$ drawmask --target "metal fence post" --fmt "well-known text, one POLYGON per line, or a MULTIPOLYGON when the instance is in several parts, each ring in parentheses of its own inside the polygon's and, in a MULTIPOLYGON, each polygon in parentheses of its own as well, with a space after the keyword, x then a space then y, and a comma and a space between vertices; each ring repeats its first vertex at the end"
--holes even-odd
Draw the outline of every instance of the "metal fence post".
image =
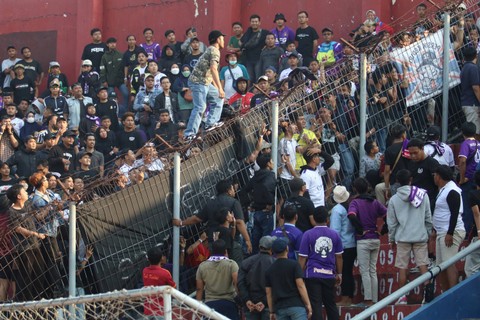
MULTIPOLYGON (((69 206, 69 244, 68 267, 68 277, 69 275, 68 283, 69 287, 68 289, 69 293, 69 297, 76 297, 76 271, 77 267, 76 258, 76 248, 77 244, 76 237, 76 204, 74 201, 70 201, 69 206)), ((70 305, 69 308, 70 317, 68 318, 74 319, 76 314, 75 309, 75 305, 70 305)))
POLYGON ((367 98, 367 57, 366 53, 361 53, 360 58, 360 132, 359 155, 359 168, 361 160, 365 154, 364 146, 366 141, 366 126, 367 116, 366 112, 367 98))
MULTIPOLYGON (((173 171, 174 169, 173 188, 173 219, 180 219, 180 174, 181 170, 180 165, 180 154, 177 152, 175 152, 174 157, 174 164, 173 171)), ((180 262, 179 255, 180 227, 174 227, 173 230, 173 279, 178 285, 179 281, 179 260, 180 262)))
POLYGON ((444 13, 444 23, 443 46, 443 86, 442 121, 442 141, 447 141, 448 131, 448 110, 449 88, 449 73, 450 51, 450 14, 447 10, 444 13))
MULTIPOLYGON (((278 99, 274 99, 272 103, 272 119, 271 123, 272 129, 272 145, 271 158, 274 164, 274 168, 275 178, 277 178, 278 166, 278 142, 279 133, 278 129, 279 121, 279 104, 278 99)), ((273 230, 276 226, 276 209, 275 205, 273 209, 275 214, 273 216, 273 230)), ((275 193, 275 203, 276 205, 278 196, 277 197, 277 190, 275 193)))

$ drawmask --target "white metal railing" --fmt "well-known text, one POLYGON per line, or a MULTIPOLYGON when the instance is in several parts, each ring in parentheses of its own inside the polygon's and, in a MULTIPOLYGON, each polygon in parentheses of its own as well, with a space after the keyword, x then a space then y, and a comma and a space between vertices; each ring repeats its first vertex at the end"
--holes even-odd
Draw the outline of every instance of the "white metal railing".
POLYGON ((476 250, 480 250, 480 241, 476 241, 475 243, 472 243, 468 246, 449 259, 439 265, 433 267, 427 272, 391 294, 362 312, 355 316, 352 320, 356 320, 365 319, 369 317, 373 314, 387 306, 409 292, 411 290, 420 285, 426 281, 432 279, 442 271, 446 270, 447 268, 476 250))

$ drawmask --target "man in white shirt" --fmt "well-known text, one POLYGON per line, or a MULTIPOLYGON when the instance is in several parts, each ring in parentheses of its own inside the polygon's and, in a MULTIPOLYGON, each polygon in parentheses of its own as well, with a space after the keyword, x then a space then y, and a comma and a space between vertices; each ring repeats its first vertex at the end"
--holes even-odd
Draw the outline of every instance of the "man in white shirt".
POLYGON ((3 60, 2 65, 2 71, 5 75, 5 79, 3 85, 4 89, 9 87, 10 85, 11 80, 15 78, 15 73, 13 67, 20 59, 16 57, 17 52, 15 47, 13 46, 8 46, 7 49, 8 59, 3 60))
MULTIPOLYGON (((431 235, 431 240, 436 240, 436 263, 437 265, 451 258, 457 253, 466 233, 462 218, 463 208, 463 203, 461 193, 462 192, 453 179, 453 172, 447 165, 440 165, 436 170, 434 176, 435 183, 439 188, 439 192, 436 199, 433 217, 433 224, 434 230, 431 235)), ((455 265, 452 265, 439 274, 439 279, 443 292, 454 286, 458 283, 458 273, 455 265)))
POLYGON ((455 166, 454 155, 452 150, 449 145, 445 143, 440 141, 440 128, 436 126, 431 126, 426 130, 427 137, 427 141, 424 147, 424 152, 428 155, 432 157, 437 160, 440 165, 445 165, 449 166, 453 170, 455 166))
POLYGON ((288 60, 289 68, 286 69, 281 72, 279 79, 279 81, 281 81, 287 78, 292 71, 298 67, 299 61, 298 55, 295 53, 293 52, 289 55, 288 60))

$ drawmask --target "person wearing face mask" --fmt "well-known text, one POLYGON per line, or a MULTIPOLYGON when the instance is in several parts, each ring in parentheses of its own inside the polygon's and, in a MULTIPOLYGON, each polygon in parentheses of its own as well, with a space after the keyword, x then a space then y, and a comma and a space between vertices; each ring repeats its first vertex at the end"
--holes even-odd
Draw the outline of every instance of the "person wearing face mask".
POLYGON ((167 72, 167 76, 172 84, 173 83, 177 80, 176 79, 180 76, 180 63, 173 63, 171 67, 170 72, 167 72))
POLYGON ((191 97, 191 91, 188 85, 188 79, 191 73, 190 65, 184 64, 181 69, 181 74, 175 81, 172 87, 172 91, 178 92, 178 111, 177 115, 178 119, 178 122, 182 122, 186 123, 190 116, 191 111, 193 108, 193 103, 191 97))
POLYGON ((238 54, 235 52, 227 52, 225 59, 228 65, 222 68, 220 72, 220 80, 225 92, 225 97, 228 101, 236 92, 235 87, 236 80, 242 77, 248 81, 250 78, 247 70, 245 66, 238 63, 238 54))
POLYGON ((33 135, 37 132, 39 132, 42 128, 40 124, 35 121, 35 115, 33 111, 29 111, 26 116, 24 125, 20 130, 20 137, 23 141, 28 135, 33 135))

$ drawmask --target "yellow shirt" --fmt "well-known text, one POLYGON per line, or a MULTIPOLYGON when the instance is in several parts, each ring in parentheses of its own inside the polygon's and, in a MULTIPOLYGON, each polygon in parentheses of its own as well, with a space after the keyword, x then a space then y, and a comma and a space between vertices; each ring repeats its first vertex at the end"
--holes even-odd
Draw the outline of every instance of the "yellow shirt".
MULTIPOLYGON (((299 133, 297 133, 293 135, 293 139, 296 140, 299 146, 302 147, 308 146, 307 142, 303 140, 303 136, 305 134, 308 138, 309 140, 313 140, 317 143, 320 143, 319 142, 314 132, 307 129, 303 129, 302 136, 299 140, 299 133)), ((296 165, 295 170, 298 171, 300 170, 300 167, 306 165, 306 162, 304 158, 302 153, 296 152, 296 165)))

